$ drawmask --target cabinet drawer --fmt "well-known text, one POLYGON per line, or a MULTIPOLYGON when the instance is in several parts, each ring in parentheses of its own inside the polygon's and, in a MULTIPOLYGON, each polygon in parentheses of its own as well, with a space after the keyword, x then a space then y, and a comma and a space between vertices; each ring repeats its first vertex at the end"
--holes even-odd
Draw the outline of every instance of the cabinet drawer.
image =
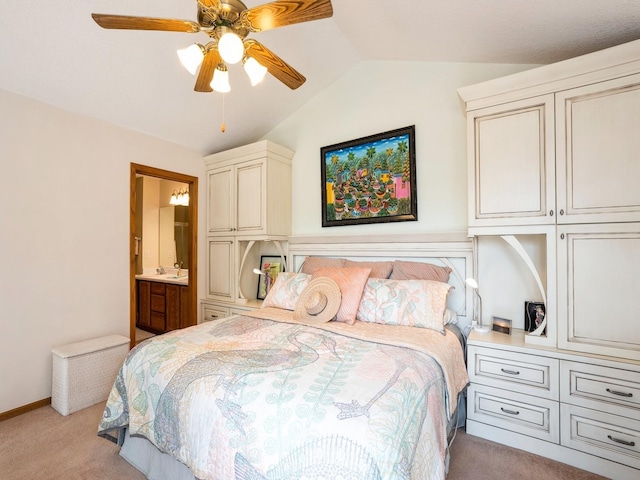
POLYGON ((159 282, 151 282, 150 281, 151 285, 150 289, 152 294, 165 295, 166 284, 159 282))
POLYGON ((640 421, 633 419, 592 410, 562 403, 561 416, 562 445, 590 454, 636 468, 640 468, 640 421))
POLYGON ((558 387, 558 377, 559 363, 557 359, 481 347, 469 346, 469 375, 472 383, 478 383, 545 398, 552 400, 558 400, 559 396, 558 387))
POLYGON ((582 363, 567 361, 561 361, 561 398, 563 402, 598 410, 603 410, 620 415, 640 418, 640 372, 582 363))
POLYGON ((472 384, 468 390, 468 397, 467 414, 468 418, 480 422, 554 443, 559 443, 559 402, 480 385, 472 384))
POLYGON ((217 320, 228 317, 230 316, 230 312, 229 308, 218 306, 208 305, 203 307, 203 315, 202 322, 217 320))
POLYGON ((165 297, 164 295, 160 295, 152 294, 151 297, 151 310, 152 312, 156 312, 164 314, 165 312, 165 297))

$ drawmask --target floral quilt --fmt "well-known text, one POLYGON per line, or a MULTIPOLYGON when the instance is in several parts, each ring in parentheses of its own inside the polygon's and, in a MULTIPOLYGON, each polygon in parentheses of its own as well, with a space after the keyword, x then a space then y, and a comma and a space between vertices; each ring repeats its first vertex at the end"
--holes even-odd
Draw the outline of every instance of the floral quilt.
POLYGON ((133 349, 120 369, 98 429, 100 434, 127 427, 131 436, 144 436, 158 448, 188 466, 198 479, 262 479, 445 479, 446 420, 456 403, 456 395, 468 382, 462 353, 447 353, 449 348, 461 350, 457 339, 425 329, 372 324, 336 325, 309 326, 298 322, 243 316, 203 324, 152 338, 133 349), (405 328, 413 336, 411 348, 397 341, 386 341, 405 328), (427 348, 435 345, 436 355, 431 355, 427 348))

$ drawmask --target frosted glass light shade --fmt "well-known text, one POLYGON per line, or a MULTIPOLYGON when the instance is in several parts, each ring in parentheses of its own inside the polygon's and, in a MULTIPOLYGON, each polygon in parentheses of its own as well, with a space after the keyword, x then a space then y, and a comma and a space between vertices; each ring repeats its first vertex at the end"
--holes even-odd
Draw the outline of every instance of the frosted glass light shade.
POLYGON ((221 64, 215 69, 214 74, 212 81, 210 85, 214 91, 221 93, 227 93, 230 91, 230 87, 228 73, 226 66, 221 64))
POLYGON ((181 63, 192 75, 196 75, 195 74, 198 68, 204 59, 204 55, 202 47, 198 44, 193 44, 188 47, 178 50, 177 53, 181 63))
POLYGON ((218 42, 218 50, 223 60, 228 64, 236 64, 242 60, 244 53, 244 45, 242 40, 236 33, 228 32, 221 36, 218 42))
POLYGON ((262 65, 252 57, 246 57, 243 66, 245 71, 249 77, 251 82, 251 85, 254 86, 261 82, 264 78, 267 72, 267 68, 262 65))

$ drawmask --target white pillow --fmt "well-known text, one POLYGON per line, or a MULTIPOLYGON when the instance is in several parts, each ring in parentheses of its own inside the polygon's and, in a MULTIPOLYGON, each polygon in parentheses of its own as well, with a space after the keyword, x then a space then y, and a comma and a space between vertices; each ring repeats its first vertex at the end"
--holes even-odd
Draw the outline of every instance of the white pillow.
POLYGON ((311 275, 303 273, 287 272, 282 272, 278 274, 274 283, 263 302, 261 308, 274 307, 294 311, 298 298, 311 279, 311 275))

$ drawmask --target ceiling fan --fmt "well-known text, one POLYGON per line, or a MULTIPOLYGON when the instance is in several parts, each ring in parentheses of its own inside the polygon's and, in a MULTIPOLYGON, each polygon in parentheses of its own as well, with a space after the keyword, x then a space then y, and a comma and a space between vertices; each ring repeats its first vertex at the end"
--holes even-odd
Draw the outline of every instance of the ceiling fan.
POLYGON ((91 14, 97 24, 106 29, 154 30, 192 33, 205 32, 212 40, 205 45, 196 44, 177 52, 183 64, 193 75, 200 66, 194 90, 200 92, 210 92, 214 90, 221 92, 230 91, 226 63, 236 63, 242 60, 253 85, 262 79, 267 71, 291 89, 296 89, 306 81, 305 77, 255 39, 246 39, 249 34, 300 23, 331 17, 333 13, 331 0, 278 0, 248 9, 241 0, 197 0, 197 22, 186 20, 103 14, 91 14))

